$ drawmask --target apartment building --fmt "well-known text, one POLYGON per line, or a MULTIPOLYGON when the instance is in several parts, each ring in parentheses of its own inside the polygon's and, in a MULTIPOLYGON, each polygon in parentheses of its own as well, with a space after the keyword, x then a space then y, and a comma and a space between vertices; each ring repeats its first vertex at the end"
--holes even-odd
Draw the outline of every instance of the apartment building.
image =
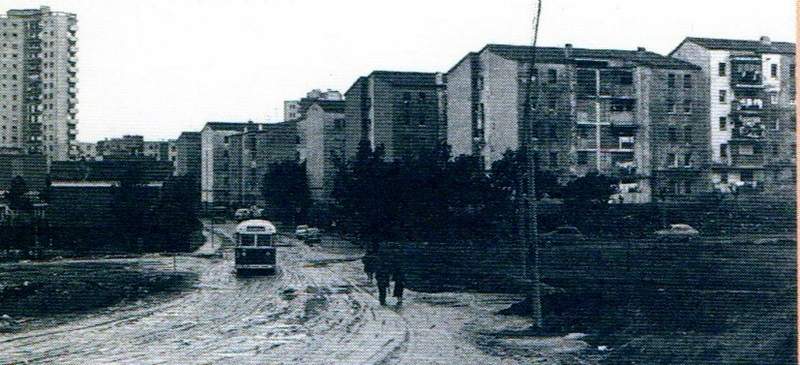
POLYGON ((201 164, 200 169, 201 191, 201 203, 207 208, 228 203, 228 151, 226 145, 226 137, 243 132, 249 126, 253 127, 254 123, 208 122, 201 131, 201 164))
POLYGON ((339 101, 343 100, 342 94, 338 91, 329 89, 325 91, 319 89, 315 89, 308 92, 305 97, 298 100, 290 100, 284 101, 284 121, 293 121, 303 118, 308 107, 313 103, 317 101, 339 101))
POLYGON ((97 144, 90 142, 76 142, 76 146, 75 159, 78 160, 86 160, 90 161, 97 160, 98 156, 97 151, 97 144))
POLYGON ((446 122, 443 117, 442 108, 445 89, 445 75, 434 73, 384 71, 374 71, 370 75, 358 78, 345 94, 345 150, 347 158, 355 156, 360 143, 367 143, 373 150, 380 145, 384 148, 386 160, 411 158, 444 142, 446 137, 446 122))
POLYGON ((670 55, 698 66, 702 69, 702 101, 708 105, 705 121, 709 124, 710 134, 709 142, 712 152, 711 179, 716 189, 723 192, 761 193, 771 196, 794 196, 796 176, 795 161, 795 119, 795 43, 773 42, 767 37, 762 37, 758 40, 737 40, 687 37, 670 55))
POLYGON ((695 65, 647 51, 643 48, 632 50, 584 49, 567 44, 563 47, 537 47, 534 74, 529 75, 533 47, 491 44, 478 51, 467 54, 447 74, 447 138, 454 156, 467 155, 480 156, 487 170, 508 151, 518 149, 527 81, 533 80, 531 105, 536 127, 538 168, 553 172, 563 183, 593 171, 620 178, 620 194, 614 197, 619 203, 640 203, 652 201, 653 193, 671 195, 690 195, 709 188, 700 173, 709 160, 704 142, 708 133, 702 118, 705 112, 698 96, 700 69, 695 65))
POLYGON ((176 153, 176 149, 175 140, 168 140, 164 141, 144 141, 143 146, 143 155, 157 161, 169 161, 174 162, 176 153))
POLYGON ((144 137, 140 135, 123 135, 125 136, 114 138, 106 138, 103 140, 97 142, 96 152, 100 160, 125 159, 141 158, 144 156, 145 144, 144 137))
POLYGON ((27 188, 33 191, 40 191, 45 188, 48 174, 49 173, 46 159, 44 155, 0 154, 0 191, 8 191, 11 186, 11 182, 17 177, 22 177, 25 181, 27 188))
POLYGON ((201 132, 182 132, 175 142, 176 151, 174 160, 176 176, 193 176, 200 177, 201 155, 201 132))
POLYGON ((77 18, 75 14, 51 11, 49 7, 44 6, 38 9, 8 10, 5 16, 0 16, 0 152, 46 154, 48 161, 76 159, 77 111, 77 18))
POLYGON ((338 172, 338 164, 344 161, 345 135, 345 101, 317 101, 308 108, 305 117, 297 123, 300 136, 301 149, 305 151, 305 163, 310 193, 315 206, 323 210, 332 202, 332 194, 335 176, 338 172))
POLYGON ((242 132, 226 137, 226 146, 228 153, 228 205, 238 207, 254 205, 263 203, 263 185, 270 182, 264 179, 272 164, 290 161, 296 162, 298 158, 297 148, 298 144, 297 122, 283 122, 282 123, 260 124, 253 124, 247 127, 242 132))

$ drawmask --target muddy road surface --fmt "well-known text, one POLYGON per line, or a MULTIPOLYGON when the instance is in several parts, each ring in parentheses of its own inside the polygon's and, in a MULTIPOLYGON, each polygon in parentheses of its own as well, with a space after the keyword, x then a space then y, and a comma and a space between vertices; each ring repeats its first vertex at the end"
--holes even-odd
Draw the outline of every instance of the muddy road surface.
MULTIPOLYGON (((201 363, 304 364, 442 364, 465 363, 526 363, 534 359, 548 358, 547 351, 494 351, 489 348, 481 348, 475 334, 485 329, 475 327, 496 325, 491 312, 512 303, 517 298, 479 294, 434 294, 410 293, 404 305, 379 306, 374 287, 367 282, 357 252, 335 252, 309 247, 296 240, 283 237, 278 252, 279 270, 275 276, 241 278, 234 275, 231 251, 226 249, 222 259, 194 258, 186 257, 179 260, 179 268, 199 271, 200 277, 197 288, 165 302, 129 306, 53 327, 12 334, 0 334, 0 363, 119 364, 201 363)), ((553 349, 553 356, 563 356, 563 349, 553 349)))

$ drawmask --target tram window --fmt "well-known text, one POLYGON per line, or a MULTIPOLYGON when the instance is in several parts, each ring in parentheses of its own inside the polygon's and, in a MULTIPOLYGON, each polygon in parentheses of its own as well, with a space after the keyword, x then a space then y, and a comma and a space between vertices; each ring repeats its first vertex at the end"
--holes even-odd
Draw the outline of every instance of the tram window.
POLYGON ((262 247, 267 247, 271 246, 271 238, 273 238, 269 235, 260 235, 258 238, 257 246, 262 247))
POLYGON ((250 246, 254 245, 255 241, 255 235, 249 234, 241 234, 240 237, 241 244, 246 246, 250 246))

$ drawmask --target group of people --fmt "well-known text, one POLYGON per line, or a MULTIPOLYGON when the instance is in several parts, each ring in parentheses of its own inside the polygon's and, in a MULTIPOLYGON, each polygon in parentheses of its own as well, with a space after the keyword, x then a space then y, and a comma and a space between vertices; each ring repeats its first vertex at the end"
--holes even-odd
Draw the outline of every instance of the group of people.
POLYGON ((375 278, 377 284, 379 301, 381 305, 386 305, 386 300, 387 292, 391 283, 394 282, 392 294, 397 300, 397 304, 401 306, 403 299, 403 293, 405 286, 405 269, 403 263, 402 255, 387 249, 381 249, 380 245, 376 244, 367 246, 367 250, 362 260, 365 272, 370 285, 375 278))

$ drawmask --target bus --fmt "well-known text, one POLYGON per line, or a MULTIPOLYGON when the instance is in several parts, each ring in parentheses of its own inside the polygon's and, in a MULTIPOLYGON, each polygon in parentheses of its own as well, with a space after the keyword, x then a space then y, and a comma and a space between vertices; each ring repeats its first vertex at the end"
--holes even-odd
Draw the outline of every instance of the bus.
POLYGON ((236 275, 243 275, 251 273, 263 272, 269 274, 274 274, 277 268, 276 261, 276 249, 274 245, 274 237, 277 232, 276 228, 271 222, 264 220, 253 219, 244 221, 238 224, 236 228, 235 265, 236 275))

